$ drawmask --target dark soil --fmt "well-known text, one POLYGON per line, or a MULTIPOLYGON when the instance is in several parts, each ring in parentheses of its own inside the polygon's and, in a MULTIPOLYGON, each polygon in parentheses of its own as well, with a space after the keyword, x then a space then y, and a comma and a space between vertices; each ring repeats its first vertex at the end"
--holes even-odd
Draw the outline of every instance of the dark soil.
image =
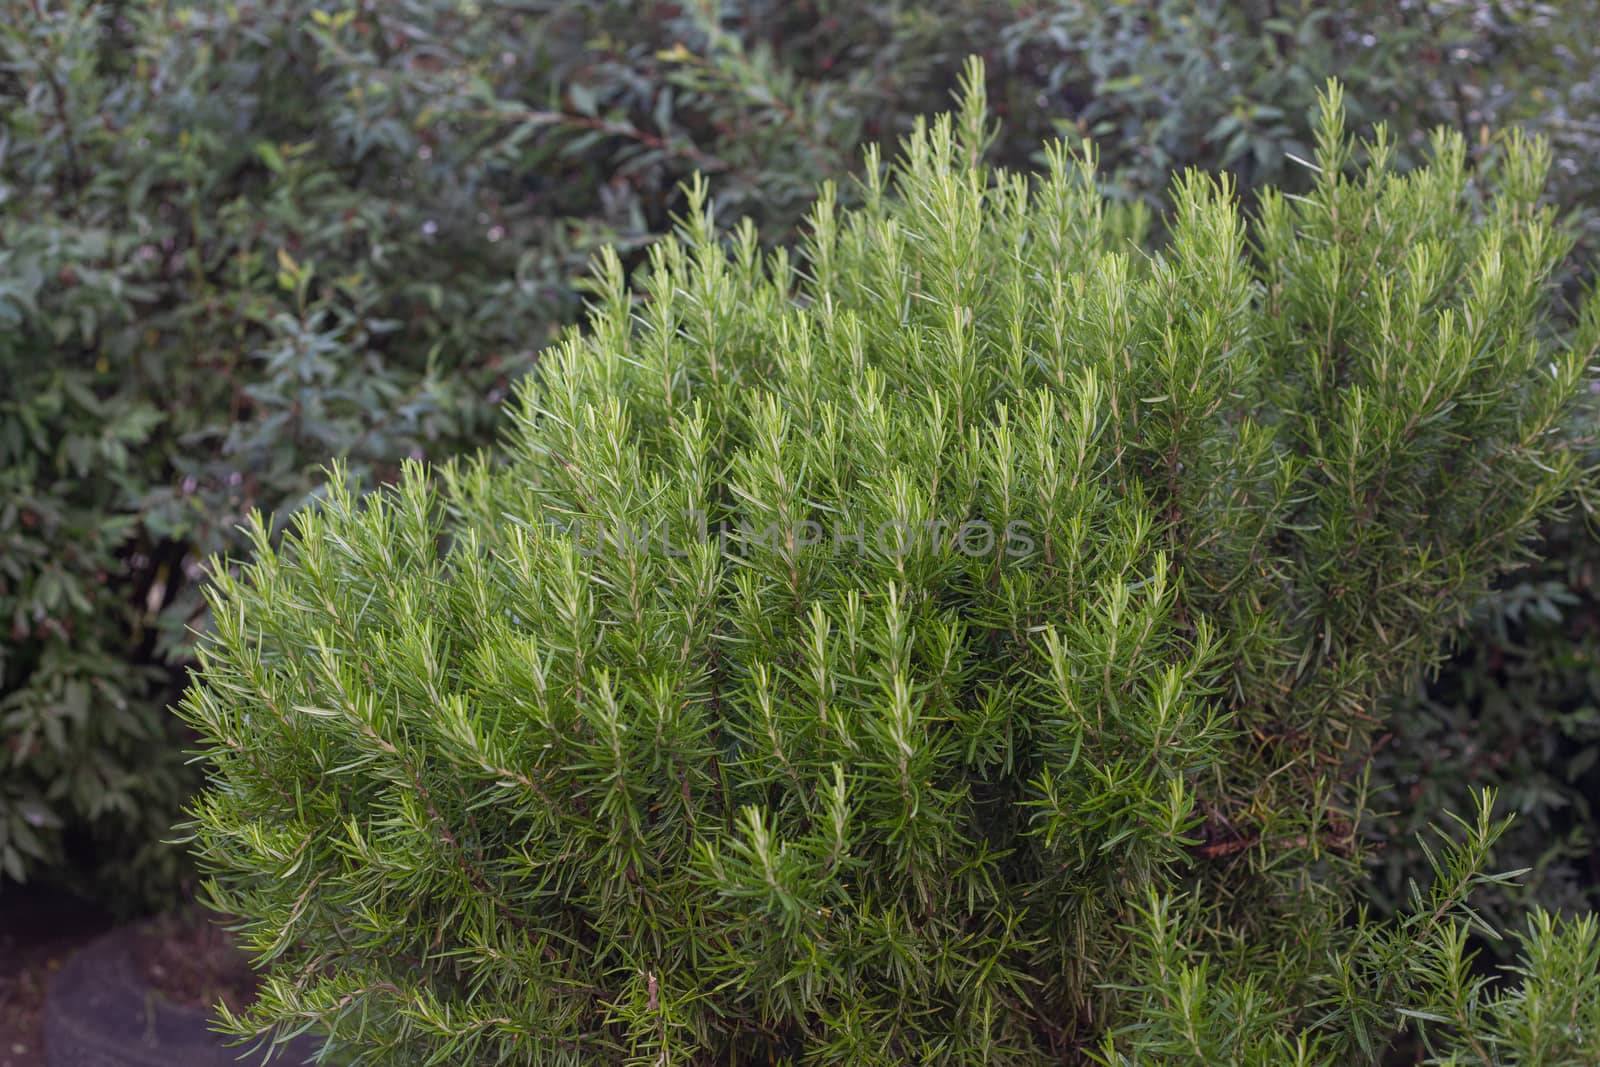
POLYGON ((216 914, 192 905, 184 910, 141 923, 133 943, 133 961, 138 974, 155 990, 173 1003, 209 1012, 220 1000, 235 1012, 243 1010, 254 998, 260 983, 233 937, 216 914))
POLYGON ((112 926, 111 919, 97 909, 49 888, 7 886, 0 894, 0 1067, 37 1067, 44 1062, 42 1023, 46 989, 50 977, 70 954, 112 926))
MULTIPOLYGON (((48 981, 70 955, 114 926, 113 919, 95 908, 45 887, 8 887, 0 897, 0 1067, 37 1067, 44 1062, 43 1015, 48 981)), ((172 1003, 208 1012, 220 1001, 236 1012, 252 1002, 259 982, 232 936, 211 912, 190 903, 170 914, 136 923, 132 943, 133 964, 140 977, 172 1003)))

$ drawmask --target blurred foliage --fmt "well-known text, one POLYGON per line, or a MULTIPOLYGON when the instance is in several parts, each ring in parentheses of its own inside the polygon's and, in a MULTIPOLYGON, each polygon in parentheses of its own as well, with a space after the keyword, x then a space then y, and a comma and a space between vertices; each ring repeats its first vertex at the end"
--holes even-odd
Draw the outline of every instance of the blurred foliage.
POLYGON ((915 115, 943 107, 964 55, 982 55, 1002 128, 996 161, 1026 167, 1048 134, 1088 135, 1098 141, 1111 195, 1159 205, 1170 171, 1188 165, 1238 171, 1244 183, 1304 187, 1314 90, 1335 73, 1351 88, 1355 124, 1387 118, 1412 161, 1435 123, 1480 130, 1522 120, 1553 139, 1555 199, 1578 211, 1579 262, 1596 248, 1600 131, 1593 6, 1471 0, 1240 3, 770 0, 638 3, 621 0, 0 0, 0 488, 0 883, 46 867, 122 888, 157 891, 176 874, 174 851, 153 845, 187 786, 166 713, 203 612, 197 591, 209 555, 239 548, 235 528, 253 507, 284 517, 307 499, 330 457, 379 482, 409 456, 433 458, 493 442, 497 402, 581 304, 587 262, 601 244, 616 245, 630 264, 683 207, 680 183, 698 169, 710 176, 721 221, 751 215, 766 243, 788 242, 818 180, 855 169, 862 142, 897 140, 915 115))
MULTIPOLYGON (((1485 784, 1503 789, 1503 802, 1518 817, 1496 846, 1499 865, 1527 869, 1520 889, 1500 887, 1478 900, 1489 921, 1504 920, 1529 903, 1575 915, 1600 907, 1600 837, 1594 820, 1600 804, 1600 568, 1600 546, 1590 520, 1575 519, 1554 525, 1542 547, 1549 559, 1509 580, 1479 607, 1472 632, 1437 679, 1400 704, 1391 718, 1392 734, 1375 761, 1379 808, 1391 814, 1376 823, 1385 828, 1385 847, 1377 866, 1373 895, 1386 910, 1404 904, 1407 880, 1426 863, 1416 840, 1440 810, 1459 810, 1485 784)), ((1482 946, 1504 959, 1514 950, 1508 943, 1482 946)))

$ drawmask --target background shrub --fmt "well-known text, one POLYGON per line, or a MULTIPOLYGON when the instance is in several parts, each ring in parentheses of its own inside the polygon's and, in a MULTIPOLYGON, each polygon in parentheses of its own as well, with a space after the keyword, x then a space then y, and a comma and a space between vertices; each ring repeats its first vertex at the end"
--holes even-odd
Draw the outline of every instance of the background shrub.
POLYGON ((204 610, 196 589, 209 553, 243 548, 234 528, 253 506, 283 519, 317 490, 319 467, 335 455, 370 483, 391 478, 402 458, 444 456, 492 441, 495 404, 580 305, 583 268, 600 243, 616 245, 631 266, 684 204, 678 184, 698 169, 712 176, 724 217, 752 216, 764 245, 791 241, 816 181, 852 170, 862 141, 891 140, 944 101, 962 55, 986 56, 995 111, 1007 120, 994 159, 1034 168, 1046 132, 1095 137, 1109 195, 1159 211, 1168 173, 1189 164, 1238 172, 1246 195, 1260 181, 1303 190, 1314 90, 1332 73, 1355 87, 1360 120, 1391 119, 1398 159, 1414 161, 1435 122, 1470 130, 1469 161, 1488 149, 1478 130, 1524 120, 1552 139, 1554 201, 1575 211, 1580 242, 1592 242, 1596 135, 1595 26, 1578 5, 1427 3, 1052 4, 1028 6, 948 0, 927 4, 542 2, 470 5, 448 0, 337 4, 292 0, 117 2, 6 0, 0 39, 0 374, 16 387, 0 398, 0 604, 7 642, 0 650, 0 882, 47 866, 94 884, 162 891, 177 857, 155 843, 186 788, 165 708, 204 610))
MULTIPOLYGON (((1440 810, 1465 810, 1474 789, 1499 787, 1504 805, 1518 817, 1496 847, 1497 864, 1528 871, 1518 887, 1501 887, 1480 895, 1479 904, 1492 921, 1505 922, 1529 902, 1575 914, 1600 907, 1600 843, 1596 839, 1595 806, 1600 793, 1600 611, 1594 583, 1600 555, 1592 528, 1580 519, 1547 527, 1541 549, 1548 559, 1508 578, 1477 609, 1474 625, 1438 678, 1392 708, 1388 737, 1375 758, 1376 804, 1393 815, 1379 822, 1383 846, 1374 875, 1373 899, 1386 908, 1405 900, 1405 881, 1424 865, 1417 838, 1440 810)), ((1501 957, 1515 947, 1490 941, 1480 947, 1501 957)))

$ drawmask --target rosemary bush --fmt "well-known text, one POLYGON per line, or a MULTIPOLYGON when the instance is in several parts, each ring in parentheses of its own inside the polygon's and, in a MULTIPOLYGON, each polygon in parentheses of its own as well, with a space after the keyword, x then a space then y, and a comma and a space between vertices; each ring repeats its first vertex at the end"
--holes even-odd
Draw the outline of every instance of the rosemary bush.
POLYGON ((1412 680, 1583 476, 1568 421, 1600 339, 1600 296, 1564 335, 1551 328, 1548 287, 1570 244, 1539 200, 1548 149, 1520 137, 1470 183, 1461 136, 1440 132, 1424 169, 1394 173, 1381 127, 1355 171, 1337 87, 1324 96, 1308 196, 1264 192, 1247 223, 1229 181, 1191 172, 1174 179, 1168 241, 1146 256, 1143 212, 1100 195, 1090 153, 1055 144, 1037 178, 989 170, 981 71, 970 67, 960 111, 917 126, 889 168, 869 150, 855 209, 824 187, 799 254, 764 253, 750 225, 723 241, 698 183, 678 238, 653 246, 635 297, 616 254, 600 256, 589 323, 549 350, 512 400, 508 461, 408 467, 394 488, 357 499, 336 470, 325 506, 298 516, 280 546, 257 519, 248 563, 218 573, 211 635, 182 715, 204 737, 212 784, 193 805, 193 831, 215 904, 236 916, 270 976, 258 1004, 224 1023, 242 1037, 324 1030, 330 1054, 362 1063, 1357 1063, 1415 1046, 1456 1063, 1591 1063, 1600 1052, 1600 945, 1592 919, 1529 918, 1522 976, 1493 981, 1471 969, 1471 900, 1500 824, 1484 803, 1435 843, 1432 878, 1397 917, 1378 923, 1354 905, 1367 838, 1364 770, 1381 700, 1412 680))

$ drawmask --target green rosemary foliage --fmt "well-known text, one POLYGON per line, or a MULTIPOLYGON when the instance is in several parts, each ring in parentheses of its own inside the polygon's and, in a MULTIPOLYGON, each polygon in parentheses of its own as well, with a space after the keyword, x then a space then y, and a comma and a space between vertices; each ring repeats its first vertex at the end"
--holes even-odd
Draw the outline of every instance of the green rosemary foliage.
POLYGON ((1378 1060, 1401 1039, 1468 1063, 1595 1058, 1595 924, 1532 920, 1522 982, 1487 986, 1468 968, 1469 892, 1501 827, 1483 810, 1458 829, 1404 916, 1380 925, 1352 909, 1363 856, 1363 766, 1380 699, 1415 676, 1581 476, 1565 425, 1600 340, 1600 299, 1590 299, 1571 337, 1550 327, 1547 287, 1569 244, 1538 200, 1548 151, 1513 138, 1488 187, 1468 181, 1460 137, 1441 133, 1424 170, 1391 172, 1382 129, 1355 174, 1337 86, 1326 92, 1309 196, 1266 195, 1247 224, 1228 181, 1190 172, 1174 180, 1171 238, 1154 257, 1138 251, 1143 217, 1096 192, 1092 153, 1055 145, 1037 179, 985 168, 991 131, 975 65, 957 113, 919 124, 891 168, 869 153, 859 209, 841 211, 824 188, 800 256, 762 252, 750 226, 721 241, 698 183, 679 239, 655 246, 635 300, 616 254, 601 256, 590 323, 547 353, 514 402, 509 462, 409 468, 397 488, 357 501, 335 471, 325 508, 300 516, 280 548, 257 523, 251 562, 216 583, 216 628, 182 712, 205 739, 213 783, 193 807, 194 831, 217 905, 238 916, 271 977, 257 1006, 227 1024, 242 1036, 325 1029, 332 1050, 363 1063, 1346 1063, 1378 1060))

